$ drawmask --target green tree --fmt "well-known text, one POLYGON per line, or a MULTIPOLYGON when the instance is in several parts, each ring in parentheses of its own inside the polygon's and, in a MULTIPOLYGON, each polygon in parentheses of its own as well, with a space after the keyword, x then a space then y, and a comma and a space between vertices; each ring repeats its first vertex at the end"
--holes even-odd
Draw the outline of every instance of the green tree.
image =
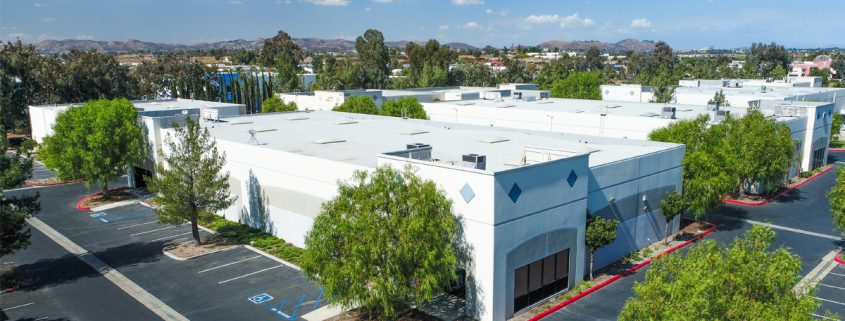
POLYGON ((671 223, 675 217, 686 213, 688 206, 685 198, 681 194, 674 192, 667 192, 666 196, 660 203, 661 212, 666 221, 665 230, 666 232, 664 244, 669 245, 669 237, 671 233, 671 223))
POLYGON ((33 103, 42 102, 41 96, 45 91, 38 73, 42 60, 33 45, 23 45, 19 40, 15 43, 9 42, 4 45, 0 44, 0 107, 0 126, 12 130, 19 128, 28 127, 27 106, 33 103))
POLYGON ((442 293, 456 277, 456 270, 459 266, 455 247, 458 237, 459 223, 454 215, 451 202, 434 182, 419 178, 409 165, 402 171, 389 167, 378 167, 373 172, 357 171, 349 182, 339 182, 338 195, 324 204, 305 240, 306 248, 301 260, 301 267, 307 276, 325 288, 324 297, 347 308, 357 306, 372 319, 391 319, 405 305, 412 301, 419 305, 442 293))
POLYGON ((837 175, 834 186, 827 194, 831 208, 833 224, 842 234, 845 239, 845 168, 839 168, 837 171, 837 175))
POLYGON ((0 256, 4 256, 26 247, 30 244, 30 233, 25 220, 39 210, 38 195, 8 198, 2 190, 15 187, 31 176, 32 161, 27 157, 21 157, 21 149, 11 152, 6 152, 9 146, 5 132, 0 125, 0 150, 4 151, 4 155, 0 155, 0 200, 0 246, 0 256))
POLYGON ((746 187, 759 182, 763 188, 781 184, 795 155, 795 143, 792 138, 791 130, 784 124, 780 123, 756 110, 751 110, 743 117, 738 119, 725 122, 729 129, 727 138, 729 142, 725 145, 731 147, 731 151, 735 156, 734 166, 738 181, 737 192, 741 195, 746 192, 746 187))
POLYGON ((844 122, 845 124, 845 115, 841 114, 835 114, 833 117, 831 127, 831 140, 833 141, 837 140, 841 138, 841 128, 843 124, 844 122))
POLYGON ((593 217, 588 219, 585 235, 585 244, 589 249, 590 257, 589 272, 589 276, 592 281, 593 277, 593 265, 595 253, 597 250, 614 242, 617 236, 617 226, 620 222, 615 219, 609 219, 601 217, 593 217))
POLYGON ((778 64, 769 72, 768 76, 776 80, 781 80, 785 78, 787 74, 787 72, 782 65, 778 64))
POLYGON ((724 94, 723 90, 720 89, 719 91, 714 94, 714 97, 708 102, 711 103, 717 104, 720 106, 730 106, 730 104, 727 100, 724 94))
POLYGON ((420 119, 428 119, 427 114, 420 103, 419 103, 415 97, 402 97, 398 99, 385 102, 381 107, 380 114, 387 116, 420 119))
POLYGON ((649 134, 649 140, 676 143, 687 145, 683 163, 683 193, 689 210, 698 218, 702 217, 706 212, 721 205, 725 194, 733 190, 736 186, 738 180, 734 170, 734 155, 726 145, 726 126, 722 124, 710 124, 709 116, 704 115, 691 120, 683 120, 672 123, 666 127, 657 129, 649 134))
POLYGON ((418 78, 417 82, 417 86, 422 88, 441 87, 448 85, 448 72, 443 68, 433 65, 425 65, 421 73, 418 78))
POLYGON ((39 156, 47 167, 55 171, 57 177, 62 180, 84 179, 88 182, 98 182, 104 197, 109 198, 108 183, 126 173, 127 169, 143 160, 145 156, 144 140, 142 132, 138 124, 136 111, 131 102, 125 99, 115 99, 113 100, 95 100, 87 102, 81 107, 71 108, 59 114, 54 125, 52 135, 44 138, 44 142, 39 149, 39 156))
POLYGON ((661 67, 655 76, 651 78, 650 83, 653 89, 654 97, 651 102, 662 103, 670 103, 675 99, 674 94, 677 82, 677 79, 671 74, 671 70, 666 67, 661 67))
POLYGON ((364 88, 385 88, 388 80, 390 58, 387 47, 384 42, 383 34, 379 31, 374 29, 369 29, 361 36, 357 37, 355 47, 357 53, 361 64, 362 78, 362 84, 364 88))
POLYGON ((190 221, 195 245, 199 246, 201 242, 198 226, 199 221, 212 218, 216 212, 231 206, 236 198, 229 195, 229 174, 221 172, 227 159, 225 153, 218 152, 215 141, 210 135, 208 131, 190 117, 186 117, 185 126, 176 126, 176 138, 168 136, 165 141, 169 148, 169 153, 162 154, 163 162, 156 164, 156 174, 148 179, 148 189, 155 194, 155 205, 154 210, 160 223, 179 225, 190 221))
POLYGON ((644 282, 636 282, 633 288, 635 296, 627 300, 618 320, 814 320, 811 314, 820 306, 811 290, 805 294, 795 293, 792 288, 802 279, 800 258, 785 247, 770 250, 776 234, 769 228, 755 225, 741 237, 736 238, 728 248, 722 248, 714 241, 706 240, 693 247, 686 254, 674 253, 655 261, 647 272, 644 282))
POLYGON ((584 56, 585 60, 586 69, 589 71, 601 71, 603 68, 603 59, 601 55, 601 51, 595 46, 591 46, 586 52, 584 56))
POLYGON ((816 77, 820 77, 822 81, 822 87, 828 87, 830 83, 830 79, 831 75, 830 69, 818 69, 816 68, 811 70, 810 75, 816 77))
POLYGON ((767 44, 754 42, 746 54, 746 62, 753 67, 757 77, 767 78, 768 77, 776 78, 770 73, 779 65, 785 72, 785 70, 791 59, 788 53, 784 47, 775 43, 767 44))
POLYGON ((295 111, 298 109, 295 102, 285 103, 279 98, 275 96, 265 99, 261 106, 261 113, 280 112, 284 112, 295 111))
POLYGON ((343 104, 337 106, 332 109, 333 111, 342 112, 364 114, 376 115, 380 114, 378 108, 375 103, 373 98, 369 96, 364 95, 362 96, 353 96, 349 97, 345 100, 343 104))
POLYGON ((593 72, 572 72, 564 79, 555 81, 551 89, 551 96, 558 98, 569 98, 582 99, 601 100, 601 92, 600 87, 602 82, 598 74, 593 72))
POLYGON ((258 59, 262 66, 275 68, 278 75, 275 90, 282 92, 288 92, 300 89, 300 83, 297 71, 303 56, 300 48, 286 32, 282 31, 278 31, 277 35, 269 39, 265 40, 258 59))

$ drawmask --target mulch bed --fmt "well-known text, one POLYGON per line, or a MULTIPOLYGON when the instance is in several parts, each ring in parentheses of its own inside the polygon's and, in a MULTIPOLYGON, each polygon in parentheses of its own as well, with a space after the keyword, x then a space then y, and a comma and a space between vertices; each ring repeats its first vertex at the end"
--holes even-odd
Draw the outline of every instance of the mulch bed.
POLYGON ((62 181, 55 177, 40 179, 26 180, 26 184, 33 186, 48 186, 52 185, 71 184, 85 182, 82 180, 62 181))
POLYGON ((80 204, 83 207, 94 207, 118 202, 135 199, 138 197, 134 194, 133 195, 128 187, 119 188, 110 190, 110 196, 107 200, 101 193, 94 194, 84 199, 80 204))
POLYGON ((172 255, 183 259, 187 259, 201 256, 229 249, 238 246, 237 243, 222 237, 215 235, 204 238, 201 246, 195 246, 193 239, 182 243, 168 246, 163 250, 172 255))

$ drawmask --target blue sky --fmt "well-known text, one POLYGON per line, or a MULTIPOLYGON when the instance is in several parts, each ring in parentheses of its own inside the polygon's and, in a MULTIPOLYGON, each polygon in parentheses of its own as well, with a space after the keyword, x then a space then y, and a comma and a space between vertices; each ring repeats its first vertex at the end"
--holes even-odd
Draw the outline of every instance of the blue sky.
POLYGON ((845 18, 845 0, 823 0, 803 2, 775 0, 655 0, 651 1, 615 0, 533 0, 511 1, 487 0, 130 0, 0 0, 0 39, 35 42, 46 39, 63 39, 124 40, 132 38, 147 41, 174 43, 192 43, 273 36, 277 30, 285 30, 294 37, 340 38, 352 39, 369 28, 381 29, 387 40, 425 40, 434 38, 442 42, 464 42, 477 46, 490 44, 498 47, 519 44, 533 45, 552 39, 618 41, 626 38, 662 40, 679 49, 714 47, 731 48, 748 46, 752 42, 777 42, 790 47, 845 47, 845 18))

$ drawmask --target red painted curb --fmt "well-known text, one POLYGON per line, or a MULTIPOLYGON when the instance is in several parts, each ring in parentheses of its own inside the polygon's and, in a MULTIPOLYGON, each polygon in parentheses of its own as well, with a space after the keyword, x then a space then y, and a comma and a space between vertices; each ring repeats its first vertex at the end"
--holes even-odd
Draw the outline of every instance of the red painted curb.
POLYGON ((829 148, 828 150, 830 151, 837 152, 845 152, 845 148, 829 148))
POLYGON ((70 184, 74 184, 84 182, 84 180, 76 180, 72 181, 60 182, 44 184, 37 184, 32 182, 34 181, 30 180, 26 180, 24 183, 29 186, 36 187, 41 187, 52 186, 70 184))
MULTIPOLYGON (((89 206, 84 206, 83 203, 88 199, 96 195, 98 195, 102 193, 102 191, 99 191, 85 196, 76 203, 77 210, 82 211, 90 210, 92 208, 89 206)), ((128 187, 126 186, 122 186, 110 189, 112 191, 128 187)))
MULTIPOLYGON (((588 295, 624 277, 629 275, 651 263, 653 260, 647 260, 625 271, 624 273, 616 275, 605 281, 592 287, 581 293, 551 308, 536 315, 527 321, 537 321, 549 315, 588 295)), ((709 234, 715 229, 715 225, 711 224, 711 226, 708 230, 687 241, 669 249, 657 256, 656 259, 673 252, 687 245, 704 237, 709 234)))
POLYGON ((845 264, 845 254, 841 253, 835 257, 834 260, 839 263, 841 264, 845 264))
POLYGON ((832 166, 810 177, 806 180, 800 183, 781 192, 769 199, 757 202, 749 202, 730 199, 724 199, 723 201, 727 203, 749 206, 759 206, 767 204, 775 200, 784 194, 793 190, 813 180, 819 176, 826 173, 830 171, 835 167, 832 166))

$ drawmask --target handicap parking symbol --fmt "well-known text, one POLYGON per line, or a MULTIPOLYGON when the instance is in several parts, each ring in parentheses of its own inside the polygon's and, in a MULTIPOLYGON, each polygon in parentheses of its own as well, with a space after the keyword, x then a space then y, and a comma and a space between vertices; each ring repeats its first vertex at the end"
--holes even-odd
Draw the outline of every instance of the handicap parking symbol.
POLYGON ((94 218, 103 216, 107 215, 107 214, 103 212, 100 212, 96 213, 90 214, 90 217, 94 218))
POLYGON ((255 304, 260 304, 269 301, 273 299, 274 298, 266 293, 263 293, 249 298, 247 299, 255 304))

